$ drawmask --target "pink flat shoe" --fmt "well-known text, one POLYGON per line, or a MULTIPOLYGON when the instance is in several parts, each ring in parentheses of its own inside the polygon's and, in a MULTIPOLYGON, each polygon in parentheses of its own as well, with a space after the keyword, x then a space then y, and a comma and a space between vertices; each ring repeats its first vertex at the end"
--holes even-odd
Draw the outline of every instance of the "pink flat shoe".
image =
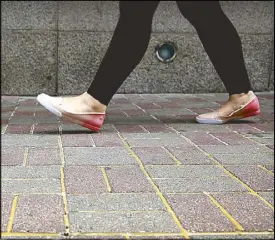
POLYGON ((234 119, 241 119, 253 116, 260 114, 260 107, 258 99, 256 95, 251 91, 249 92, 250 98, 249 102, 243 105, 238 109, 233 112, 227 116, 221 116, 218 110, 210 113, 202 114, 196 117, 196 121, 199 123, 206 124, 222 124, 234 119))
POLYGON ((37 96, 37 101, 48 110, 55 115, 61 118, 63 118, 87 128, 95 132, 98 132, 102 126, 105 118, 105 113, 88 112, 80 113, 74 113, 67 109, 66 108, 63 104, 63 98, 61 97, 52 97, 43 93, 37 96))

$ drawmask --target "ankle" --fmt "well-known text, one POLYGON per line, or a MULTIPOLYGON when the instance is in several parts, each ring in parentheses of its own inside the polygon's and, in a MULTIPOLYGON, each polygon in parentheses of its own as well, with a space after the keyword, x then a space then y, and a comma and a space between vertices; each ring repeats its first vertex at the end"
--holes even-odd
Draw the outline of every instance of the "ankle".
POLYGON ((83 99, 86 104, 91 107, 94 111, 99 112, 105 112, 107 107, 107 106, 101 103, 96 99, 86 92, 82 94, 83 99))

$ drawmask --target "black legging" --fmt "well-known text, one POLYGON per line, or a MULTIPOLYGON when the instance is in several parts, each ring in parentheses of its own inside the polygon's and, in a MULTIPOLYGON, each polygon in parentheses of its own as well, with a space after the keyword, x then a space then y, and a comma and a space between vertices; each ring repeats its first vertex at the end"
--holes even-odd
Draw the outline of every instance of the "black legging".
MULTIPOLYGON (((95 77, 87 92, 104 105, 108 105, 113 96, 125 80, 140 62, 146 52, 150 38, 151 32, 151 27, 154 13, 160 1, 119 1, 120 16, 112 40, 95 77)), ((241 40, 236 30, 221 8, 219 1, 176 1, 181 13, 195 28, 207 54, 224 84, 229 95, 246 92, 252 89, 246 69, 243 56, 241 40)))

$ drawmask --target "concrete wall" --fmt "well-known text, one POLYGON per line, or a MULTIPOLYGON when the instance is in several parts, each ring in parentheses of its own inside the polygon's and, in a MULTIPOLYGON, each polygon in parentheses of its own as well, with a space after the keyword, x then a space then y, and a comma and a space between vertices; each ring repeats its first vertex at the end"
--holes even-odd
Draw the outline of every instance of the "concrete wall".
MULTIPOLYGON (((2 94, 34 95, 43 92, 50 94, 78 94, 86 90, 94 76, 111 38, 118 19, 118 1, 1 1, 2 13, 1 17, 2 29, 1 35, 2 50, 1 54, 2 70, 2 94)), ((203 48, 193 27, 180 14, 174 1, 162 1, 159 6, 154 17, 152 37, 146 54, 140 64, 119 89, 119 93, 151 93, 172 92, 176 93, 213 92, 224 92, 225 89, 203 48), (178 46, 178 55, 174 62, 167 64, 161 63, 156 59, 154 50, 155 46, 165 40, 174 41, 178 46)), ((241 36, 246 64, 254 90, 259 91, 265 91, 273 88, 274 84, 273 41, 274 37, 274 1, 221 1, 222 7, 237 29, 241 36)))

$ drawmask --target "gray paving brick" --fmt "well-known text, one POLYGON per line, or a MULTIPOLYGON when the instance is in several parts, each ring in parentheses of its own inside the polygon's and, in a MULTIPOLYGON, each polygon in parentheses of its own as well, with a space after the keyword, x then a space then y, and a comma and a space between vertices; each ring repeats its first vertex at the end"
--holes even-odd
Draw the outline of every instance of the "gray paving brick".
POLYGON ((146 133, 146 129, 145 131, 140 125, 131 125, 127 124, 129 125, 116 124, 115 126, 117 130, 121 133, 146 133))
POLYGON ((59 134, 59 125, 57 123, 51 124, 45 124, 41 123, 43 124, 36 124, 34 127, 33 134, 51 134, 56 133, 54 134, 59 134))
POLYGON ((19 199, 14 222, 13 231, 18 232, 63 232, 65 228, 63 222, 63 218, 64 214, 63 207, 62 196, 54 195, 33 195, 29 196, 20 196, 19 199))
POLYGON ((134 147, 133 149, 134 151, 144 164, 154 164, 158 165, 167 164, 176 164, 176 163, 166 152, 163 148, 159 147, 134 147))
POLYGON ((60 193, 61 191, 60 179, 46 179, 44 180, 2 180, 1 192, 5 193, 20 194, 22 193, 26 194, 33 193, 60 193))
POLYGON ((207 192, 220 192, 243 191, 248 191, 239 183, 238 183, 231 178, 229 177, 221 177, 217 178, 194 178, 190 179, 186 178, 176 179, 155 179, 154 182, 158 185, 160 190, 165 193, 182 193, 189 192, 198 193, 206 191, 207 192))
POLYGON ((28 153, 27 164, 28 165, 60 165, 61 163, 61 161, 60 150, 55 148, 56 149, 50 148, 30 148, 28 153))
POLYGON ((11 134, 9 135, 3 135, 1 140, 2 146, 10 146, 15 147, 13 146, 23 147, 27 146, 40 147, 47 147, 58 148, 58 137, 55 135, 29 135, 11 134))
POLYGON ((195 235, 190 237, 190 239, 211 239, 216 240, 221 239, 219 240, 230 239, 238 239, 243 240, 254 239, 260 240, 260 239, 264 240, 269 239, 274 239, 274 234, 270 234, 272 233, 268 234, 251 234, 239 235, 235 234, 225 235, 227 234, 219 235, 195 235))
POLYGON ((214 194, 214 196, 217 200, 243 227, 247 231, 267 231, 274 230, 274 214, 273 210, 266 205, 257 197, 247 193, 241 194, 228 194, 222 193, 224 194, 214 194))
MULTIPOLYGON (((239 153, 247 153, 248 149, 247 146, 241 145, 229 146, 231 145, 201 145, 200 147, 210 154, 220 154, 239 153)), ((249 154, 262 153, 272 153, 273 151, 267 147, 263 146, 261 146, 253 145, 253 149, 251 146, 249 149, 249 154)))
POLYGON ((166 212, 139 212, 117 213, 110 213, 72 213, 69 215, 71 226, 71 231, 84 232, 142 232, 180 232, 177 226, 174 222, 170 214, 166 212))
POLYGON ((27 124, 21 125, 10 124, 7 128, 5 134, 26 134, 30 133, 32 126, 32 124, 27 124))
POLYGON ((212 133, 213 136, 225 142, 230 145, 253 145, 258 144, 255 142, 250 139, 244 137, 238 134, 234 133, 212 133))
POLYGON ((81 126, 77 124, 71 123, 73 122, 67 121, 62 119, 61 122, 62 123, 61 126, 62 134, 66 134, 87 133, 85 134, 89 133, 93 133, 92 132, 91 130, 81 126), (64 123, 65 121, 69 123, 64 123))
POLYGON ((206 133, 198 132, 194 132, 196 133, 184 133, 182 134, 193 142, 198 145, 225 145, 224 143, 216 139, 210 135, 206 133))
POLYGON ((92 135, 92 138, 97 148, 98 147, 110 147, 123 146, 123 143, 119 136, 117 134, 113 134, 112 133, 108 134, 96 134, 92 135))
POLYGON ((90 134, 64 134, 61 136, 62 142, 62 146, 65 147, 82 147, 86 146, 93 147, 94 145, 93 139, 92 138, 90 134))
POLYGON ((99 165, 103 166, 110 165, 136 164, 138 164, 137 163, 133 157, 132 157, 130 152, 126 149, 121 147, 97 147, 93 148, 83 147, 65 147, 64 150, 66 165, 76 165, 80 164, 99 165))
POLYGON ((2 147, 1 150, 1 163, 2 167, 4 165, 8 166, 21 165, 23 164, 24 154, 24 148, 10 147, 2 147))
POLYGON ((184 228, 191 232, 211 232, 220 231, 218 232, 227 231, 233 231, 235 230, 234 226, 211 201, 208 196, 201 194, 189 194, 185 195, 181 194, 172 194, 167 196, 167 200, 179 218, 184 228))
POLYGON ((12 195, 5 194, 1 194, 1 232, 5 232, 8 225, 8 222, 10 218, 10 213, 12 205, 13 197, 12 195))
POLYGON ((184 132, 198 132, 206 133, 225 132, 230 132, 231 130, 222 125, 212 125, 192 123, 172 123, 167 125, 170 126, 177 130, 177 131, 184 132))
POLYGON ((274 205, 274 191, 272 192, 258 192, 259 196, 260 195, 266 200, 273 205, 274 205))
POLYGON ((274 176, 272 176, 259 167, 257 166, 226 166, 226 168, 252 188, 257 191, 267 191, 274 190, 274 176))
POLYGON ((192 146, 189 146, 185 147, 168 147, 168 149, 181 163, 185 165, 192 164, 215 164, 215 162, 213 161, 206 155, 202 152, 197 149, 196 147, 192 146))
POLYGON ((68 199, 69 211, 75 212, 76 211, 165 211, 166 209, 158 196, 154 193, 143 193, 133 194, 129 193, 125 194, 119 194, 110 193, 106 194, 98 194, 82 196, 68 196, 67 199, 68 199))
POLYGON ((177 134, 173 133, 147 133, 143 134, 123 134, 129 144, 134 147, 151 147, 170 146, 187 146, 191 144, 186 141, 186 140, 177 134))
POLYGON ((4 180, 5 178, 20 179, 49 179, 53 178, 54 179, 59 179, 60 177, 60 171, 59 166, 29 166, 25 167, 21 166, 3 166, 2 169, 2 176, 1 176, 4 180))
POLYGON ((214 157, 221 163, 227 165, 231 165, 229 164, 235 165, 233 164, 242 165, 247 165, 266 164, 270 164, 274 163, 274 153, 263 153, 255 154, 239 153, 235 154, 231 153, 233 154, 213 154, 214 157))
POLYGON ((114 192, 154 192, 154 190, 152 186, 149 182, 146 177, 139 168, 140 167, 134 166, 126 166, 122 167, 111 167, 107 169, 106 170, 112 188, 114 192))
POLYGON ((103 175, 100 169, 96 167, 90 166, 66 166, 64 170, 65 176, 65 181, 66 189, 68 194, 80 194, 101 193, 108 192, 106 183, 105 183, 103 175))
POLYGON ((171 166, 147 166, 146 168, 148 172, 152 178, 199 178, 197 177, 205 178, 222 177, 226 177, 227 175, 226 174, 222 169, 215 165, 193 165, 175 166, 169 165, 171 166))
POLYGON ((143 124, 142 126, 148 131, 151 133, 172 133, 175 132, 163 124, 143 124))

